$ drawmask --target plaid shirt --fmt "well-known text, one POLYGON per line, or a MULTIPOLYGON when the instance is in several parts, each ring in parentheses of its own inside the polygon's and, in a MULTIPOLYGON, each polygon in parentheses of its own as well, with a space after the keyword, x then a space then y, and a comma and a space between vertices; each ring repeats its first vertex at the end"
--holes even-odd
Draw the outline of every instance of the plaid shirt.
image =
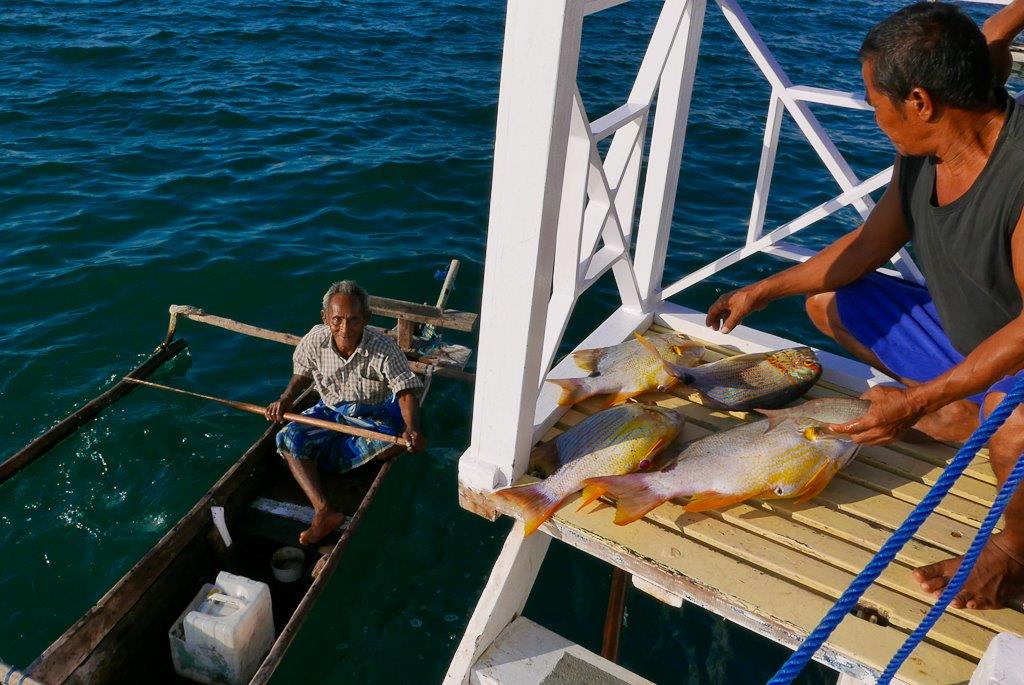
POLYGON ((422 388, 423 384, 412 371, 404 354, 388 336, 368 328, 364 330, 361 342, 350 358, 346 359, 340 355, 333 344, 330 329, 322 324, 313 327, 299 342, 293 354, 294 374, 312 379, 316 390, 325 404, 332 407, 348 401, 380 405, 394 393, 422 388))

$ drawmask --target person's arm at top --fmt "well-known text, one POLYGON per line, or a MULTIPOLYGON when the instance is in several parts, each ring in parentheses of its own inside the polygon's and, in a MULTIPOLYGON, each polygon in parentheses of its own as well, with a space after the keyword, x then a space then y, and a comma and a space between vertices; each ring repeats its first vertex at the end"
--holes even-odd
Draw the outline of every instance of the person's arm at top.
POLYGON ((984 21, 982 32, 986 39, 992 60, 996 84, 1000 86, 1005 84, 1009 76, 1012 65, 1012 58, 1009 48, 1010 44, 1024 29, 1024 0, 1015 0, 984 21))
POLYGON ((295 399, 309 386, 312 381, 311 377, 298 374, 294 374, 291 378, 289 383, 278 399, 265 408, 265 416, 269 421, 281 422, 285 412, 289 412, 294 404, 295 399))
POLYGON ((848 284, 885 264, 910 238, 901 207, 898 185, 898 161, 892 179, 881 199, 861 226, 843 236, 808 260, 758 282, 724 294, 709 308, 705 324, 713 328, 728 333, 750 313, 761 309, 774 300, 789 296, 812 294, 831 291, 848 284))
MULTIPOLYGON (((986 390, 1005 376, 1014 374, 1024 368, 1024 312, 981 343, 959 364, 931 381, 905 389, 876 386, 862 396, 872 402, 870 409, 863 417, 847 424, 832 426, 835 431, 849 434, 856 443, 882 444, 896 439, 922 416, 956 400, 963 399, 986 390)), ((1011 251, 1017 288, 1024 294, 1024 213, 1021 214, 1011 239, 1011 251)))

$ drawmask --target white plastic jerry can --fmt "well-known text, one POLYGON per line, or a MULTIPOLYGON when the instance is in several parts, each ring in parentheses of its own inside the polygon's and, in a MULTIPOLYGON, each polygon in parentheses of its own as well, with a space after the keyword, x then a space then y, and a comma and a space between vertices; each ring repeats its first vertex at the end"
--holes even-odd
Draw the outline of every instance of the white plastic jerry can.
POLYGON ((206 584, 175 623, 169 633, 172 658, 175 670, 179 675, 207 685, 243 685, 249 682, 274 641, 274 632, 270 591, 267 584, 225 572, 219 572, 215 585, 206 584))

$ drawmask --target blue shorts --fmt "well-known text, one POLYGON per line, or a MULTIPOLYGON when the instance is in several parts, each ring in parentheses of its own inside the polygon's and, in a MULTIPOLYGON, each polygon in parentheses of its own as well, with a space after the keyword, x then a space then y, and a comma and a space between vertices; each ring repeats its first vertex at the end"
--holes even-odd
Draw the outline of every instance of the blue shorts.
MULTIPOLYGON (((925 383, 964 361, 964 356, 954 348, 942 327, 934 304, 926 288, 911 282, 875 272, 868 275, 836 291, 836 300, 840 321, 856 340, 871 350, 887 368, 902 378, 925 383)), ((994 384, 986 391, 966 398, 981 405, 984 396, 992 392, 1009 392, 1023 371, 1016 376, 1008 376, 994 384)))
MULTIPOLYGON (((349 435, 323 428, 290 422, 279 431, 276 437, 277 450, 283 457, 285 452, 295 459, 315 461, 319 470, 330 473, 343 473, 365 464, 393 445, 387 442, 349 435)), ((400 435, 405 428, 396 396, 380 404, 344 403, 332 408, 321 402, 301 413, 307 416, 337 423, 342 423, 391 435, 400 435)))

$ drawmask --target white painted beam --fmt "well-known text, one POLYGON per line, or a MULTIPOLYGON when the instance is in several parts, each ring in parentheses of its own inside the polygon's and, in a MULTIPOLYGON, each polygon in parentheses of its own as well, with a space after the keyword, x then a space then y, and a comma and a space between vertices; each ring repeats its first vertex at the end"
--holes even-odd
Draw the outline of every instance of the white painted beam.
POLYGON ((747 245, 731 252, 695 271, 664 289, 660 295, 664 299, 671 297, 712 275, 719 272, 749 256, 763 251, 775 243, 800 231, 846 206, 884 186, 890 179, 893 167, 889 167, 847 191, 823 203, 747 245))
POLYGON ((867 103, 863 93, 843 92, 830 89, 809 86, 799 85, 789 87, 786 92, 798 101, 822 104, 833 106, 860 110, 873 111, 873 107, 867 103))
POLYGON ((525 471, 531 442, 531 428, 537 397, 537 384, 542 362, 542 342, 550 292, 571 112, 575 92, 583 14, 583 0, 509 0, 502 63, 482 303, 471 446, 459 463, 459 480, 481 491, 504 485, 525 471))
POLYGON ((590 123, 590 128, 595 141, 599 141, 610 135, 627 124, 646 116, 651 103, 638 103, 628 102, 590 123))
POLYGON ((517 521, 508 536, 495 564, 444 679, 444 685, 467 685, 474 664, 506 627, 520 614, 527 600, 552 538, 544 534, 536 534, 524 539, 522 522, 517 521))
POLYGON ((762 234, 766 210, 774 168, 784 112, 784 106, 782 100, 773 92, 770 101, 767 115, 758 175, 754 189, 751 214, 749 221, 746 242, 751 243, 760 238, 762 234))
POLYGON ((629 2, 629 0, 585 0, 584 5, 584 14, 589 15, 629 2))
MULTIPOLYGON (((658 92, 658 106, 655 113, 634 254, 634 264, 639 290, 645 308, 650 309, 661 286, 685 140, 688 116, 706 6, 705 0, 690 0, 682 5, 668 0, 664 12, 676 7, 680 14, 677 22, 659 20, 656 30, 674 33, 659 81, 658 92)), ((651 48, 664 37, 655 35, 651 42, 651 48)), ((634 90, 640 85, 640 76, 634 90)))

